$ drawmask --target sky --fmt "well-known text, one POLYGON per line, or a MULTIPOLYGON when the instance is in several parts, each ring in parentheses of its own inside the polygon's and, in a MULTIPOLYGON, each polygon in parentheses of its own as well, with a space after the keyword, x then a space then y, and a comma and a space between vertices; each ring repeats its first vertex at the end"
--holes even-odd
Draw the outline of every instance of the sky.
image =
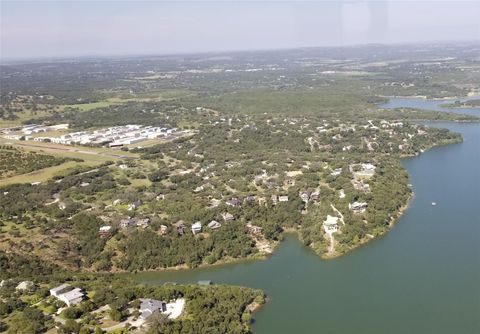
POLYGON ((289 48, 315 46, 338 46, 377 43, 393 44, 438 41, 480 41, 480 1, 282 1, 174 1, 69 1, 12 1, 0 0, 0 59, 10 59, 48 57, 165 54, 289 48))

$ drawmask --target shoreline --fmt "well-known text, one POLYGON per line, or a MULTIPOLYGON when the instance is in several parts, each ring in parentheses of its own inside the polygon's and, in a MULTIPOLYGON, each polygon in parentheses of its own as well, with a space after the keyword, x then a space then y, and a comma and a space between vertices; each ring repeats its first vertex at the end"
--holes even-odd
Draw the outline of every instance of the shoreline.
MULTIPOLYGON (((108 273, 118 275, 134 275, 152 272, 162 272, 184 270, 191 270, 209 268, 217 266, 219 267, 236 263, 247 262, 259 260, 266 260, 275 253, 276 249, 283 240, 283 236, 286 234, 295 234, 298 239, 302 244, 310 249, 323 260, 332 260, 343 256, 369 243, 369 242, 384 236, 393 229, 403 215, 408 209, 414 197, 414 192, 411 191, 407 200, 390 219, 390 222, 385 231, 375 236, 367 234, 365 238, 361 239, 358 244, 356 244, 342 253, 337 253, 331 254, 329 253, 319 254, 309 245, 304 244, 300 234, 298 227, 290 227, 284 228, 281 234, 282 236, 282 240, 276 242, 272 242, 272 252, 267 254, 263 253, 256 253, 244 258, 224 259, 212 264, 203 263, 196 267, 190 268, 185 264, 173 267, 143 270, 131 272, 127 271, 113 272, 105 272, 108 273)), ((415 154, 400 156, 400 160, 419 156, 428 150, 438 147, 449 145, 463 143, 463 136, 459 141, 442 142, 433 145, 427 148, 422 152, 415 154)), ((432 122, 431 120, 427 120, 428 122, 432 122)), ((444 121, 436 121, 439 122, 446 122, 444 121)))
POLYGON ((331 254, 329 253, 319 255, 322 259, 327 260, 331 260, 339 258, 344 256, 355 250, 356 250, 363 246, 368 244, 370 242, 383 237, 389 233, 398 222, 402 216, 408 209, 414 197, 413 190, 409 197, 404 205, 400 207, 395 216, 390 217, 390 222, 386 230, 376 236, 373 236, 367 235, 367 237, 362 239, 359 243, 350 248, 346 251, 342 253, 331 254))

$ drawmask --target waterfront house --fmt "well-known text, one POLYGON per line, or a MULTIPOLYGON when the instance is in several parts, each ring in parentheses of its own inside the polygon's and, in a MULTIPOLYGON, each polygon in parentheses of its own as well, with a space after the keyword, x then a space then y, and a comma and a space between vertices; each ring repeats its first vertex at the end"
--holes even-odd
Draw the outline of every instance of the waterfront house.
POLYGON ((253 225, 249 223, 246 225, 248 230, 251 234, 260 234, 264 231, 263 230, 261 227, 253 225))
POLYGON ((206 286, 211 285, 212 285, 212 281, 210 280, 199 280, 198 283, 200 285, 206 286))
POLYGON ((152 299, 140 299, 140 303, 141 301, 139 312, 140 310, 140 319, 145 320, 155 312, 160 312, 162 313, 166 311, 166 302, 164 301, 152 299))
POLYGON ((327 219, 323 222, 324 231, 328 234, 330 234, 338 231, 338 217, 330 216, 332 215, 327 215, 327 219))

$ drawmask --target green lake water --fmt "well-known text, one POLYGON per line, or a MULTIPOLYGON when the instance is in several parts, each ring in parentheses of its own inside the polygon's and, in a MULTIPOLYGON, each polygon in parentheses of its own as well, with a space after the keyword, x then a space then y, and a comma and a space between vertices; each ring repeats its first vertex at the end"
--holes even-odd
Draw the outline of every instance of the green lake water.
POLYGON ((186 283, 206 279, 219 284, 233 284, 263 289, 269 295, 269 302, 254 315, 253 333, 258 334, 309 333, 350 334, 420 333, 425 334, 480 334, 480 124, 433 123, 435 126, 448 128, 464 135, 464 143, 434 148, 417 157, 402 160, 410 175, 414 193, 411 205, 394 228, 387 234, 340 258, 332 260, 322 260, 291 235, 287 235, 273 255, 266 260, 241 262, 233 264, 193 270, 143 273, 132 275, 138 281, 149 284, 160 284, 171 281, 186 283))

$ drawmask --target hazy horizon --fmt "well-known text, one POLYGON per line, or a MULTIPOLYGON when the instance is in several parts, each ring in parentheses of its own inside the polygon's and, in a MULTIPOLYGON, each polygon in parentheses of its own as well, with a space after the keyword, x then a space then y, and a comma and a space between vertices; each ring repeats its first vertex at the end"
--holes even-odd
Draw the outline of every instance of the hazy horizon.
POLYGON ((86 2, 70 1, 1 1, 0 58, 5 61, 41 58, 60 58, 94 56, 118 56, 211 53, 238 51, 288 49, 303 47, 329 47, 374 44, 406 44, 460 42, 480 42, 480 1, 326 1, 306 2, 294 1, 238 2, 228 1, 206 2, 202 1, 182 2, 149 1, 145 2, 117 1, 86 2))

